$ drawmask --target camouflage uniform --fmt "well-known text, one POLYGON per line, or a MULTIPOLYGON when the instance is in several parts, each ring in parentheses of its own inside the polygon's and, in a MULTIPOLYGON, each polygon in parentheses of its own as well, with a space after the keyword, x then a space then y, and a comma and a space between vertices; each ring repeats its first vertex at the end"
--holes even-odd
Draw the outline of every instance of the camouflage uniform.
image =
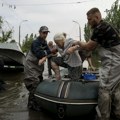
POLYGON ((96 42, 100 45, 99 54, 101 58, 100 78, 100 85, 98 101, 98 106, 100 113, 98 119, 99 120, 110 120, 111 113, 116 117, 115 120, 119 119, 120 120, 120 38, 116 30, 109 24, 107 22, 101 21, 98 26, 94 29, 91 39, 92 40, 96 42))

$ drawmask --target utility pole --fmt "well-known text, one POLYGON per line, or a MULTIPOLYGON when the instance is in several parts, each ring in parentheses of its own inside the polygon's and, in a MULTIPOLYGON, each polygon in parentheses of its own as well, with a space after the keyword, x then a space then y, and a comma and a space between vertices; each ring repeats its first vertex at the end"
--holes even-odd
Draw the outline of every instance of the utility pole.
POLYGON ((22 20, 19 25, 19 44, 21 47, 21 42, 20 44, 21 40, 21 25, 24 21, 25 22, 29 20, 22 20))
POLYGON ((76 21, 72 21, 75 22, 77 25, 78 23, 79 29, 79 38, 81 42, 81 29, 80 24, 76 21))

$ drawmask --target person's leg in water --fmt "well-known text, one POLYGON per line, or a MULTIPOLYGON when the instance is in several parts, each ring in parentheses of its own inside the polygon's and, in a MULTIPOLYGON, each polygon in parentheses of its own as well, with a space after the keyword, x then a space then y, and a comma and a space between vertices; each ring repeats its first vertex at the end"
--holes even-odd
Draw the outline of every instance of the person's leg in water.
POLYGON ((35 91, 37 87, 40 82, 41 81, 34 81, 30 79, 26 79, 24 80, 25 82, 26 88, 28 89, 29 93, 28 99, 28 103, 27 107, 30 109, 37 111, 41 111, 41 108, 38 104, 34 95, 35 91), (29 84, 30 82, 31 80, 31 84, 29 84))
POLYGON ((98 104, 98 105, 96 109, 97 113, 96 120, 110 120, 111 106, 111 98, 110 91, 106 89, 102 88, 99 88, 98 104))
POLYGON ((113 116, 114 120, 120 120, 120 83, 116 84, 114 88, 112 90, 112 110, 111 108, 112 112, 111 111, 112 114, 112 118, 113 116))
POLYGON ((44 76, 40 75, 37 77, 39 78, 39 82, 35 82, 32 88, 34 88, 30 91, 29 95, 28 104, 28 108, 31 109, 35 110, 36 111, 41 111, 41 106, 38 104, 36 99, 34 95, 36 89, 39 83, 43 81, 43 77, 44 76))

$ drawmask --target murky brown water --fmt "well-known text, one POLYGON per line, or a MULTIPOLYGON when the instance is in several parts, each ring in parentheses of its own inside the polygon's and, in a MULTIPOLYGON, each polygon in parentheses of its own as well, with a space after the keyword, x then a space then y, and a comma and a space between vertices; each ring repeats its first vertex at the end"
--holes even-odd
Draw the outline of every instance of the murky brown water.
MULTIPOLYGON (((28 110, 27 108, 27 104, 28 92, 25 87, 23 82, 23 78, 24 76, 22 72, 18 72, 12 71, 13 72, 8 71, 0 73, 0 79, 4 80, 6 84, 5 88, 7 89, 3 91, 0 91, 0 120, 57 120, 59 119, 43 111, 39 112, 33 111, 28 110)), ((78 118, 80 120, 84 120, 86 119, 78 118)), ((73 118, 72 120, 74 120, 73 118)))

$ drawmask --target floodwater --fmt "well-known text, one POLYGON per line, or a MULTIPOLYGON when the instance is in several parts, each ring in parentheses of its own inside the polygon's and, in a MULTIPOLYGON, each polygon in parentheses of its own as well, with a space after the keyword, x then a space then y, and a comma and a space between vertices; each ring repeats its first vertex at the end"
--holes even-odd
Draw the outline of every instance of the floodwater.
MULTIPOLYGON (((23 81, 24 76, 23 72, 10 71, 6 71, 1 73, 0 74, 0 79, 4 80, 6 84, 5 85, 5 90, 0 91, 0 120, 58 120, 58 118, 56 116, 48 114, 47 112, 43 111, 38 112, 36 111, 28 110, 27 106, 28 92, 25 87, 23 81)), ((75 120, 86 120, 83 118, 78 118, 75 120)), ((72 117, 71 120, 74 120, 72 117)), ((67 119, 69 118, 64 118, 67 119)), ((68 119, 70 120, 70 118, 68 119)))
POLYGON ((25 87, 23 82, 24 74, 21 72, 10 71, 7 71, 0 73, 0 79, 5 81, 5 86, 4 84, 5 90, 0 91, 0 120, 53 120, 49 116, 45 114, 41 111, 41 112, 32 111, 28 110, 27 106, 28 92, 25 87))

